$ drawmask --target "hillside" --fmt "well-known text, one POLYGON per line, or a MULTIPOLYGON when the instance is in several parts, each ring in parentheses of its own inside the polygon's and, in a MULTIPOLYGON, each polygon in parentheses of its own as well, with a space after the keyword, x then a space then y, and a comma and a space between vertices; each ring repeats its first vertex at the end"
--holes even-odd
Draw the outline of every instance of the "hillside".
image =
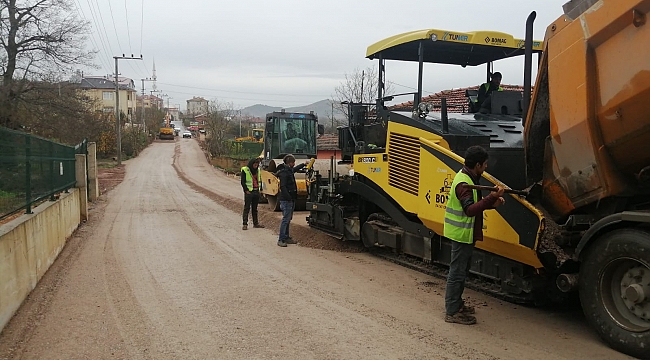
MULTIPOLYGON (((295 107, 285 107, 284 109, 288 112, 300 112, 307 113, 313 110, 315 114, 319 116, 319 121, 322 122, 331 117, 331 100, 327 99, 322 100, 308 105, 295 107)), ((283 107, 274 107, 261 104, 257 104, 242 109, 242 114, 247 114, 256 117, 263 117, 268 113, 275 111, 280 111, 283 107)), ((342 119, 345 117, 342 113, 335 110, 334 116, 338 119, 342 119)))

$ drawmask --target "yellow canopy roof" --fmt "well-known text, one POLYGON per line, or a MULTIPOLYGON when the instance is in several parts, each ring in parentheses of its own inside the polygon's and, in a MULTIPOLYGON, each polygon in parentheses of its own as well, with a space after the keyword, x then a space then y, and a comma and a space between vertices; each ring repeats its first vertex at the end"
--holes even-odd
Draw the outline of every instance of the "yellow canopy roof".
MULTIPOLYGON (((371 45, 367 49, 366 57, 372 59, 380 57, 387 60, 418 61, 418 50, 420 42, 424 44, 424 62, 474 66, 501 59, 524 54, 524 40, 515 38, 509 34, 491 31, 461 32, 454 32, 436 29, 424 29, 395 35, 371 45)), ((533 44, 533 52, 539 52, 543 51, 543 42, 535 40, 533 44)))

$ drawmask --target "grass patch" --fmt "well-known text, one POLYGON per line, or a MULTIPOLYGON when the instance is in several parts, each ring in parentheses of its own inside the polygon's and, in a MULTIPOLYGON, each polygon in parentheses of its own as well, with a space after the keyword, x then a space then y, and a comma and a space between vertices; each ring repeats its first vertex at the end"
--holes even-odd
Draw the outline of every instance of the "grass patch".
POLYGON ((113 168, 117 166, 117 161, 115 161, 112 159, 97 159, 97 167, 102 169, 113 168))
POLYGON ((217 165, 214 165, 214 167, 228 174, 239 174, 241 171, 241 169, 228 167, 230 168, 224 168, 217 165))

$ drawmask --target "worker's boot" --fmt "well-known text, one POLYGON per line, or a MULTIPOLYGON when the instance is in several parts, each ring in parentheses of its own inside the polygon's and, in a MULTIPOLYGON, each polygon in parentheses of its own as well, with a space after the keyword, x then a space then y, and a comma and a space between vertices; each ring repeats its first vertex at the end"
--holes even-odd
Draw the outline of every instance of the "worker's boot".
POLYGON ((281 240, 280 239, 277 243, 278 246, 283 247, 287 247, 287 246, 286 242, 285 242, 281 240))
POLYGON ((466 325, 472 325, 477 323, 476 319, 474 316, 463 314, 465 313, 457 312, 456 314, 452 315, 446 315, 445 318, 445 322, 450 323, 456 323, 466 325))
POLYGON ((253 227, 256 228, 265 228, 265 226, 261 224, 257 223, 258 224, 254 224, 253 227))
POLYGON ((297 244, 297 242, 293 239, 290 237, 286 239, 283 241, 287 244, 297 244))
POLYGON ((242 230, 247 230, 248 228, 248 227, 245 223, 242 227, 242 230))
POLYGON ((475 314, 475 309, 474 307, 470 305, 466 305, 464 302, 459 311, 459 312, 467 315, 471 315, 475 314))

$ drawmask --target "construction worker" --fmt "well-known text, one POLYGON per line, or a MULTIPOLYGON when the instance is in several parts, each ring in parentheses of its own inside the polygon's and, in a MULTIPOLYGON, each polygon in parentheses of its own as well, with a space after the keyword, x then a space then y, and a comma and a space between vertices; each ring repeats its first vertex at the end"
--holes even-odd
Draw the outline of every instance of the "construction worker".
POLYGON ((470 270, 472 255, 476 241, 483 241, 483 210, 493 209, 505 203, 503 196, 505 188, 498 186, 498 191, 492 192, 485 198, 481 198, 477 191, 463 187, 462 184, 478 185, 482 174, 487 168, 488 152, 480 146, 473 146, 467 149, 465 156, 464 167, 456 175, 452 183, 446 210, 444 222, 444 236, 452 241, 451 260, 447 281, 445 298, 446 322, 471 325, 476 323, 476 318, 472 315, 475 311, 474 307, 464 304, 462 297, 466 278, 470 270))
POLYGON ((298 133, 294 127, 294 124, 292 123, 287 123, 286 126, 285 137, 285 141, 288 140, 293 139, 298 137, 298 133))
POLYGON ((283 163, 278 166, 276 174, 280 182, 280 192, 278 196, 280 203, 280 208, 282 212, 282 218, 279 231, 279 236, 277 245, 281 247, 287 247, 287 244, 297 244, 290 236, 289 229, 295 207, 295 202, 297 199, 297 188, 294 173, 300 170, 306 166, 308 162, 295 166, 296 159, 293 155, 289 154, 283 158, 283 163))
POLYGON ((261 172, 259 169, 259 165, 260 161, 259 158, 254 158, 249 161, 248 165, 241 168, 241 183, 244 193, 244 199, 243 222, 242 230, 248 230, 248 223, 249 211, 252 212, 253 224, 253 228, 262 228, 266 227, 258 222, 258 206, 260 194, 259 191, 262 183, 261 172))
POLYGON ((502 74, 500 72, 496 72, 491 75, 491 82, 484 83, 480 86, 477 98, 477 103, 480 107, 480 113, 489 113, 491 110, 491 95, 493 91, 503 91, 503 88, 500 86, 502 78, 502 74))

